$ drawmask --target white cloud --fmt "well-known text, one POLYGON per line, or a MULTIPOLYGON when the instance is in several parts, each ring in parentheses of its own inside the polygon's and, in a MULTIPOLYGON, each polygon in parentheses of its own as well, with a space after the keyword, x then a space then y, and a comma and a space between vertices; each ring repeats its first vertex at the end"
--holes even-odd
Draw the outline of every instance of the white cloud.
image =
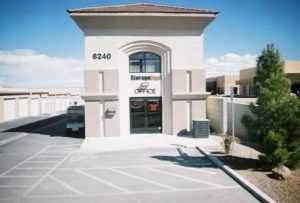
POLYGON ((235 53, 228 53, 218 58, 213 57, 206 60, 205 66, 207 77, 211 77, 223 75, 238 75, 240 70, 246 68, 255 67, 257 55, 252 55, 248 54, 244 55, 239 55, 235 53))
MULTIPOLYGON (((76 59, 70 58, 54 57, 39 53, 33 50, 27 49, 18 49, 12 51, 0 50, 0 84, 6 85, 26 87, 41 87, 45 86, 50 87, 66 87, 83 86, 83 61, 76 59)), ((207 77, 210 77, 227 74, 239 74, 239 70, 244 68, 255 67, 257 55, 240 55, 233 53, 228 53, 218 58, 213 57, 206 60, 205 68, 207 72, 207 77)))
POLYGON ((38 87, 47 86, 56 87, 79 86, 83 86, 83 62, 77 59, 57 57, 54 57, 39 53, 33 50, 27 49, 19 49, 11 51, 4 50, 0 50, 0 83, 6 85, 29 87, 38 87))

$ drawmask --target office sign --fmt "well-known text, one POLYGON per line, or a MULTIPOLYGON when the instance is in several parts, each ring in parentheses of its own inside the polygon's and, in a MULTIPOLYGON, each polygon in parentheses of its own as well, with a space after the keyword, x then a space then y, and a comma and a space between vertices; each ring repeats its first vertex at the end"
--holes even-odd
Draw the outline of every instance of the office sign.
POLYGON ((139 74, 131 74, 130 77, 130 87, 129 92, 130 90, 130 96, 135 97, 154 96, 161 96, 161 77, 159 73, 143 73, 139 74))

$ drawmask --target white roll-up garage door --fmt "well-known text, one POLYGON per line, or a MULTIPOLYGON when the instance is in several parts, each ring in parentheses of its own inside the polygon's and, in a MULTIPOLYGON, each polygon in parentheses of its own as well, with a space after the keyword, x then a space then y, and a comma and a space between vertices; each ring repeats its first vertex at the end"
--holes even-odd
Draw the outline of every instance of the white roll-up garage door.
POLYGON ((47 114, 47 98, 43 98, 42 97, 41 102, 42 112, 41 110, 42 114, 47 114))
POLYGON ((63 111, 64 105, 64 98, 60 98, 60 111, 63 111))
POLYGON ((67 104, 68 104, 67 98, 64 98, 63 106, 63 110, 64 112, 67 108, 67 104))
POLYGON ((58 112, 60 111, 60 104, 59 100, 60 102, 59 98, 56 98, 55 101, 55 111, 58 112))
POLYGON ((16 119, 16 99, 14 98, 5 98, 4 101, 4 121, 13 120, 11 119, 16 119))
POLYGON ((31 115, 34 116, 38 116, 39 114, 39 99, 37 98, 33 98, 31 101, 31 115))
POLYGON ((19 98, 19 113, 18 117, 24 117, 29 116, 29 101, 27 97, 25 98, 19 98))

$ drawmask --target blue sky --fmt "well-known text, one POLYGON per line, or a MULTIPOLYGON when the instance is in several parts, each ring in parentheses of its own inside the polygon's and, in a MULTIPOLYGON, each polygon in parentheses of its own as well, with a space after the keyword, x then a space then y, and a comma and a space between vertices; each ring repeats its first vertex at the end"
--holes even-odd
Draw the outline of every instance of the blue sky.
MULTIPOLYGON (((205 34, 205 58, 211 64, 216 64, 222 67, 222 63, 227 60, 246 60, 255 58, 267 43, 274 43, 276 47, 280 50, 284 59, 289 60, 300 60, 300 1, 296 0, 174 0, 147 1, 145 2, 178 6, 210 9, 220 11, 219 15, 215 21, 207 27, 205 34)), ((145 1, 97 0, 1 0, 0 24, 1 28, 0 35, 0 83, 5 83, 20 82, 21 78, 15 76, 13 70, 7 70, 7 59, 12 55, 36 55, 48 58, 52 66, 53 58, 58 63, 65 63, 64 59, 72 63, 76 63, 79 70, 83 56, 83 37, 81 32, 71 19, 66 11, 69 8, 75 8, 82 7, 143 2, 145 1), (1 62, 1 58, 6 60, 1 62)), ((22 71, 26 74, 25 66, 22 71)), ((80 73, 75 76, 73 77, 80 77, 80 73)))

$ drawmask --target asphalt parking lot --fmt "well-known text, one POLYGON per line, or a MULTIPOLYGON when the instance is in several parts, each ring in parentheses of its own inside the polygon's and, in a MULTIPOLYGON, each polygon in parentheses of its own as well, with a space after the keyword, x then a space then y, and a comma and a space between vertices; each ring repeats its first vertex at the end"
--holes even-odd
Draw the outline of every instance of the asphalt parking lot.
POLYGON ((218 168, 214 166, 211 162, 194 148, 187 148, 183 146, 173 146, 162 148, 156 148, 122 151, 107 152, 96 154, 85 154, 78 151, 82 139, 59 136, 50 136, 46 133, 55 130, 59 134, 59 128, 64 126, 62 121, 44 128, 44 132, 30 134, 9 144, 0 147, 1 156, 0 161, 0 202, 44 203, 53 202, 58 203, 65 202, 110 202, 114 203, 123 202, 224 202, 258 202, 254 197, 218 168))

